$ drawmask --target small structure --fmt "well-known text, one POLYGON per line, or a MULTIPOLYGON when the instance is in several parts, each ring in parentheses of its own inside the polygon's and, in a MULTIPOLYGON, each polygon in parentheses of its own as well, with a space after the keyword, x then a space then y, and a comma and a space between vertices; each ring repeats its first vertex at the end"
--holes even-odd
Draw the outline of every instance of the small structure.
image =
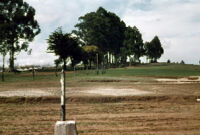
POLYGON ((64 68, 61 73, 61 81, 60 79, 61 85, 61 94, 62 92, 61 97, 61 120, 63 121, 57 121, 55 127, 54 135, 78 135, 76 127, 76 125, 75 121, 65 121, 66 119, 65 104, 65 85, 66 87, 65 82, 65 73, 64 68))
POLYGON ((55 134, 53 135, 78 135, 76 127, 76 125, 75 121, 57 121, 55 127, 55 134))

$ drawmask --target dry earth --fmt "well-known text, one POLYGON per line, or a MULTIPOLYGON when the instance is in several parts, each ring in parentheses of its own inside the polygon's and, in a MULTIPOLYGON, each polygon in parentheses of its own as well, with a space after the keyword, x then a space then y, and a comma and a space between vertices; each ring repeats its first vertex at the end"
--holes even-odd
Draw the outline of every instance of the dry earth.
MULTIPOLYGON (((67 109, 67 120, 76 120, 79 135, 160 135, 200 135, 200 103, 196 99, 200 97, 200 77, 178 78, 152 78, 154 77, 138 78, 136 77, 132 79, 143 81, 122 80, 86 81, 77 81, 67 82, 67 91, 66 93, 68 98, 66 107, 67 109)), ((31 84, 11 84, 0 87, 0 96, 4 96, 0 101, 0 134, 5 135, 35 135, 46 134, 52 135, 54 127, 56 121, 60 119, 60 107, 58 98, 54 101, 53 97, 60 97, 60 92, 59 83, 54 83, 54 82, 46 84, 43 82, 35 82, 31 84), (34 97, 37 102, 37 97, 46 97, 46 103, 33 103, 34 97), (27 97, 27 99, 20 100, 15 96, 20 96, 27 97), (11 100, 7 103, 8 100, 4 100, 3 98, 8 98, 11 100)))
MULTIPOLYGON (((199 75, 194 77, 182 78, 152 78, 156 81, 150 82, 141 82, 121 81, 111 80, 106 82, 102 81, 93 81, 91 82, 89 81, 81 87, 74 86, 72 87, 67 87, 66 90, 66 94, 69 96, 97 96, 95 95, 104 96, 125 96, 146 95, 162 95, 171 94, 194 95, 200 96, 200 79, 199 75), (93 83, 92 85, 90 84, 93 83)), ((59 87, 49 87, 47 86, 41 89, 39 84, 38 87, 30 88, 14 88, 15 86, 9 88, 4 88, 4 90, 0 90, 0 97, 9 97, 18 96, 31 97, 52 96, 59 96, 60 92, 59 87)))

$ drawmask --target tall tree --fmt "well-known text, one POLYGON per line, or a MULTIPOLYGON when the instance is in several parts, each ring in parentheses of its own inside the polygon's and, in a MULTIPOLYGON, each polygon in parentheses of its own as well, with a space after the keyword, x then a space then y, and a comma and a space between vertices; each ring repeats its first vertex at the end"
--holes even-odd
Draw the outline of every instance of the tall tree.
POLYGON ((61 59, 64 64, 63 65, 64 71, 66 68, 66 60, 68 57, 73 58, 72 61, 75 60, 73 61, 78 60, 75 57, 75 55, 81 55, 79 54, 78 54, 80 47, 79 49, 78 44, 76 38, 72 37, 71 34, 67 33, 63 33, 62 28, 60 27, 55 30, 55 31, 50 34, 48 40, 47 38, 47 42, 49 45, 47 49, 49 53, 54 53, 57 57, 58 55, 60 60, 61 59))
POLYGON ((78 30, 73 31, 80 39, 85 45, 97 45, 103 54, 109 52, 117 56, 118 53, 119 55, 120 49, 120 48, 122 45, 124 37, 125 25, 126 24, 122 21, 120 19, 117 15, 111 12, 106 11, 104 8, 100 7, 99 7, 96 12, 91 12, 86 14, 86 15, 79 17, 79 23, 74 26, 78 28, 78 30))
POLYGON ((160 41, 158 37, 159 36, 155 36, 152 40, 151 42, 147 42, 145 43, 145 47, 147 58, 151 60, 151 62, 157 62, 157 58, 158 60, 162 55, 164 53, 164 49, 163 49, 160 41))
POLYGON ((0 53, 3 57, 2 62, 3 60, 2 69, 2 76, 1 74, 2 81, 6 80, 4 79, 5 63, 5 57, 7 53, 8 49, 8 46, 6 45, 7 43, 7 36, 8 38, 7 34, 8 34, 6 30, 6 27, 4 26, 8 25, 6 23, 6 18, 3 14, 3 10, 0 10, 0 53))
POLYGON ((127 55, 128 56, 130 57, 132 54, 134 57, 134 61, 136 61, 140 62, 140 59, 139 58, 144 55, 145 52, 144 47, 142 36, 142 35, 139 31, 136 26, 132 27, 128 26, 126 29, 125 34, 124 32, 125 38, 123 43, 123 47, 121 49, 121 53, 125 60, 126 60, 127 55))
POLYGON ((5 79, 4 77, 5 65, 5 57, 7 53, 7 48, 3 45, 6 45, 2 42, 0 42, 0 54, 2 54, 3 58, 2 62, 3 60, 2 70, 2 81, 6 80, 5 79))
POLYGON ((14 65, 15 55, 17 52, 21 52, 22 50, 27 51, 28 51, 28 43, 33 40, 36 35, 40 33, 40 30, 38 22, 35 19, 35 9, 32 7, 27 3, 22 0, 2 0, 0 3, 0 9, 1 9, 0 13, 0 17, 3 18, 4 18, 4 22, 0 24, 0 29, 6 29, 5 34, 7 37, 7 45, 9 50, 10 60, 9 58, 10 64, 9 66, 11 71, 14 71, 14 65))

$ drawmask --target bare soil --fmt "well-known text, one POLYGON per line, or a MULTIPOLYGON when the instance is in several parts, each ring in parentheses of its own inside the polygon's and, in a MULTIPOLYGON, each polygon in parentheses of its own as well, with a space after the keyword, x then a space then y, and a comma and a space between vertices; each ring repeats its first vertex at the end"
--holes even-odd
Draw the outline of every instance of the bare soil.
MULTIPOLYGON (((66 96, 67 94, 67 103, 66 107, 67 111, 67 120, 75 120, 77 123, 77 128, 80 135, 152 135, 200 135, 200 102, 196 99, 200 98, 200 86, 199 77, 177 78, 132 77, 124 80, 112 79, 106 79, 103 81, 89 80, 67 81, 66 96)), ((56 121, 60 120, 60 86, 59 82, 31 82, 27 83, 20 83, 4 84, 0 88, 0 134, 5 135, 26 135, 53 134, 56 121)))
MULTIPOLYGON (((92 102, 92 100, 85 102, 74 102, 73 99, 66 104, 67 120, 75 120, 77 124, 77 127, 79 135, 142 135, 146 134, 155 135, 184 135, 182 134, 191 135, 198 135, 200 132, 200 103, 195 101, 193 97, 189 100, 186 98, 177 97, 175 98, 170 98, 166 100, 162 100, 154 98, 150 99, 146 98, 146 101, 141 101, 137 100, 129 101, 105 102, 106 103, 98 102, 92 102)), ((48 135, 52 135, 54 131, 54 128, 56 121, 60 120, 60 103, 30 103, 24 102, 26 103, 0 103, 0 134, 5 135, 28 135, 26 134, 35 135, 43 134, 48 135)))

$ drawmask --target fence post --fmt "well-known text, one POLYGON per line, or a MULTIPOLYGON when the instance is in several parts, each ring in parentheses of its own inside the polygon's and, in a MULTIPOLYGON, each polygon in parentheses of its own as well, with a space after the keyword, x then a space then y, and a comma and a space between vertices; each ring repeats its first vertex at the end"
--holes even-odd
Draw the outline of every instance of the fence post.
POLYGON ((66 88, 65 81, 65 73, 64 68, 61 72, 61 81, 60 79, 61 85, 61 121, 57 121, 54 129, 54 135, 78 135, 76 127, 76 125, 75 121, 65 121, 66 119, 65 103, 65 86, 66 88))
POLYGON ((66 112, 65 111, 65 86, 66 88, 65 83, 65 72, 63 69, 61 72, 61 81, 60 79, 61 85, 61 120, 64 121, 66 120, 65 116, 66 112))

